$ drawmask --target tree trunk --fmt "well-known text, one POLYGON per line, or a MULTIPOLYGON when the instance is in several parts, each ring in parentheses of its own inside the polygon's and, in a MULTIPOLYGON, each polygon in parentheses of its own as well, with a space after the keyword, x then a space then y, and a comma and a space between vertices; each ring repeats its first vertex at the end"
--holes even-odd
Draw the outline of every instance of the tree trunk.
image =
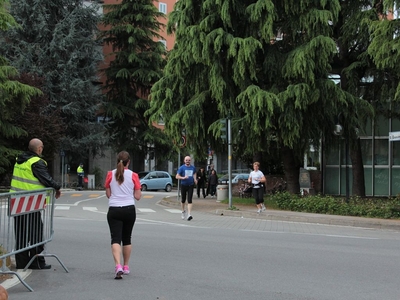
POLYGON ((300 185, 299 180, 300 170, 301 164, 295 156, 293 150, 287 147, 283 147, 281 152, 283 164, 287 186, 287 191, 292 194, 299 194, 300 192, 300 185))
POLYGON ((353 176, 352 189, 352 193, 354 196, 365 197, 365 184, 364 171, 361 147, 360 139, 357 138, 355 143, 353 147, 352 146, 350 150, 350 154, 352 165, 352 172, 353 176))

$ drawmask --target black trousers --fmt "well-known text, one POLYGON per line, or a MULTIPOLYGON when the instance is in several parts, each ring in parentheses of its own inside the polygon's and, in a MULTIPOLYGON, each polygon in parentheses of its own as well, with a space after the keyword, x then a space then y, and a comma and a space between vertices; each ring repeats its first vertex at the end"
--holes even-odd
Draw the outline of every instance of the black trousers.
POLYGON ((197 187, 197 196, 200 197, 200 190, 202 190, 202 194, 205 199, 206 195, 205 185, 204 181, 202 182, 198 182, 197 187))
MULTIPOLYGON (((43 223, 41 217, 41 212, 37 211, 23 215, 14 217, 14 226, 16 242, 16 250, 18 250, 43 241, 43 223)), ((39 254, 44 250, 44 245, 39 245, 39 246, 26 250, 15 255, 17 269, 23 269, 28 264, 32 257, 34 257, 39 254)), ((39 268, 43 267, 46 263, 44 257, 40 256, 35 259, 32 263, 30 267, 33 268, 39 268)))
POLYGON ((78 175, 78 185, 76 186, 83 188, 83 176, 78 175))
POLYGON ((135 205, 129 205, 131 206, 119 207, 109 207, 107 215, 107 219, 109 226, 111 237, 111 244, 115 243, 120 245, 122 243, 123 246, 131 245, 131 237, 133 229, 136 219, 136 212, 135 205))
POLYGON ((194 185, 181 185, 181 195, 182 197, 181 202, 184 203, 186 202, 186 198, 188 202, 190 205, 192 202, 193 193, 194 189, 194 185))

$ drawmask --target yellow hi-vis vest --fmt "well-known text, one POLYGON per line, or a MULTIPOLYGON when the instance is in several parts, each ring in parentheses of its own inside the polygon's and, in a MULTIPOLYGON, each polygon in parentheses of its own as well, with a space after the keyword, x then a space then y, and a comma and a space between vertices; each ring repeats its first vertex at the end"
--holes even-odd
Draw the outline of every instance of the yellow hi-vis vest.
POLYGON ((83 173, 84 175, 84 169, 80 166, 78 166, 77 170, 77 174, 82 176, 83 173))
MULTIPOLYGON (((34 156, 25 162, 21 164, 16 163, 14 167, 13 175, 11 183, 11 187, 10 192, 24 191, 28 190, 36 190, 46 188, 34 175, 32 169, 32 164, 37 162, 42 158, 34 156)), ((44 161, 46 165, 48 164, 44 161)))

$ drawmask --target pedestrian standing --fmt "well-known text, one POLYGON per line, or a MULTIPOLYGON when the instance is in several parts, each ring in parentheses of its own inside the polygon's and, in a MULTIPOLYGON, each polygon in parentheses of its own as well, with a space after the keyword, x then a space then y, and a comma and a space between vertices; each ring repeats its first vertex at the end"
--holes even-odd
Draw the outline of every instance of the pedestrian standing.
POLYGON ((117 156, 117 168, 108 172, 105 182, 106 195, 109 200, 109 207, 107 215, 107 219, 111 236, 111 249, 115 265, 115 279, 122 279, 122 275, 130 274, 129 264, 132 248, 131 237, 136 218, 135 201, 141 199, 141 187, 138 174, 128 169, 130 162, 130 157, 129 153, 125 151, 121 151, 117 156), (123 267, 121 264, 121 253, 123 260, 123 267))
POLYGON ((252 184, 252 193, 256 203, 257 207, 257 212, 260 213, 266 209, 264 203, 264 185, 266 181, 266 179, 264 175, 259 169, 260 163, 258 162, 254 162, 253 165, 253 170, 250 174, 248 180, 248 182, 252 184))
POLYGON ((84 174, 83 163, 80 163, 77 169, 78 184, 77 186, 79 190, 83 189, 83 182, 84 174))
POLYGON ((206 197, 206 192, 205 188, 206 182, 206 173, 204 167, 201 167, 199 171, 198 170, 196 178, 197 180, 197 195, 199 199, 200 197, 200 191, 202 191, 202 194, 205 199, 206 197))
MULTIPOLYGON (((11 184, 10 192, 28 191, 42 189, 50 186, 56 190, 55 197, 56 199, 60 197, 60 185, 54 181, 49 172, 47 167, 47 163, 42 157, 42 153, 44 149, 44 143, 39 139, 35 138, 29 141, 28 151, 18 156, 14 168, 11 184)), ((43 224, 40 211, 35 211, 30 213, 15 217, 14 221, 16 240, 16 250, 18 250, 41 242, 43 238, 43 224)), ((36 257, 28 268, 30 269, 50 269, 52 265, 47 265, 43 256, 37 256, 44 251, 44 245, 41 245, 15 254, 16 266, 17 269, 24 269, 33 257, 36 257)))
POLYGON ((218 182, 218 177, 216 172, 215 169, 213 169, 208 179, 208 182, 210 193, 213 199, 215 197, 216 193, 217 186, 218 182))
POLYGON ((187 220, 189 221, 193 219, 191 214, 192 208, 192 200, 194 188, 194 185, 197 184, 196 169, 195 167, 191 165, 191 159, 189 155, 184 158, 184 163, 178 170, 176 177, 176 179, 181 180, 181 185, 180 183, 181 191, 181 197, 182 219, 186 219, 186 213, 185 204, 187 199, 187 220))

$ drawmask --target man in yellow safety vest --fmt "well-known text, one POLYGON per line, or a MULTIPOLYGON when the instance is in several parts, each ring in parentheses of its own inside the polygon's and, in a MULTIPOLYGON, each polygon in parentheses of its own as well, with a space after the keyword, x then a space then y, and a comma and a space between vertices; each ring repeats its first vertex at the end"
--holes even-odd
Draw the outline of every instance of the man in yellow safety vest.
MULTIPOLYGON (((26 191, 42 189, 46 187, 51 187, 55 189, 56 193, 55 197, 59 198, 61 185, 54 181, 48 171, 47 162, 41 157, 44 147, 43 142, 35 137, 29 142, 28 151, 25 152, 18 156, 14 168, 10 192, 26 191)), ((16 245, 17 249, 23 248, 30 244, 34 244, 42 241, 43 231, 43 225, 40 210, 23 215, 14 217, 16 240, 16 245), (26 232, 28 227, 31 232, 26 232)), ((44 249, 44 245, 39 246, 22 252, 15 255, 17 269, 23 269, 30 262, 31 258, 41 253, 44 249)), ((52 267, 46 264, 44 257, 38 256, 29 267, 31 269, 49 269, 52 267)))
POLYGON ((82 189, 83 187, 83 182, 84 174, 83 163, 80 163, 80 164, 77 169, 78 183, 78 189, 82 189))

